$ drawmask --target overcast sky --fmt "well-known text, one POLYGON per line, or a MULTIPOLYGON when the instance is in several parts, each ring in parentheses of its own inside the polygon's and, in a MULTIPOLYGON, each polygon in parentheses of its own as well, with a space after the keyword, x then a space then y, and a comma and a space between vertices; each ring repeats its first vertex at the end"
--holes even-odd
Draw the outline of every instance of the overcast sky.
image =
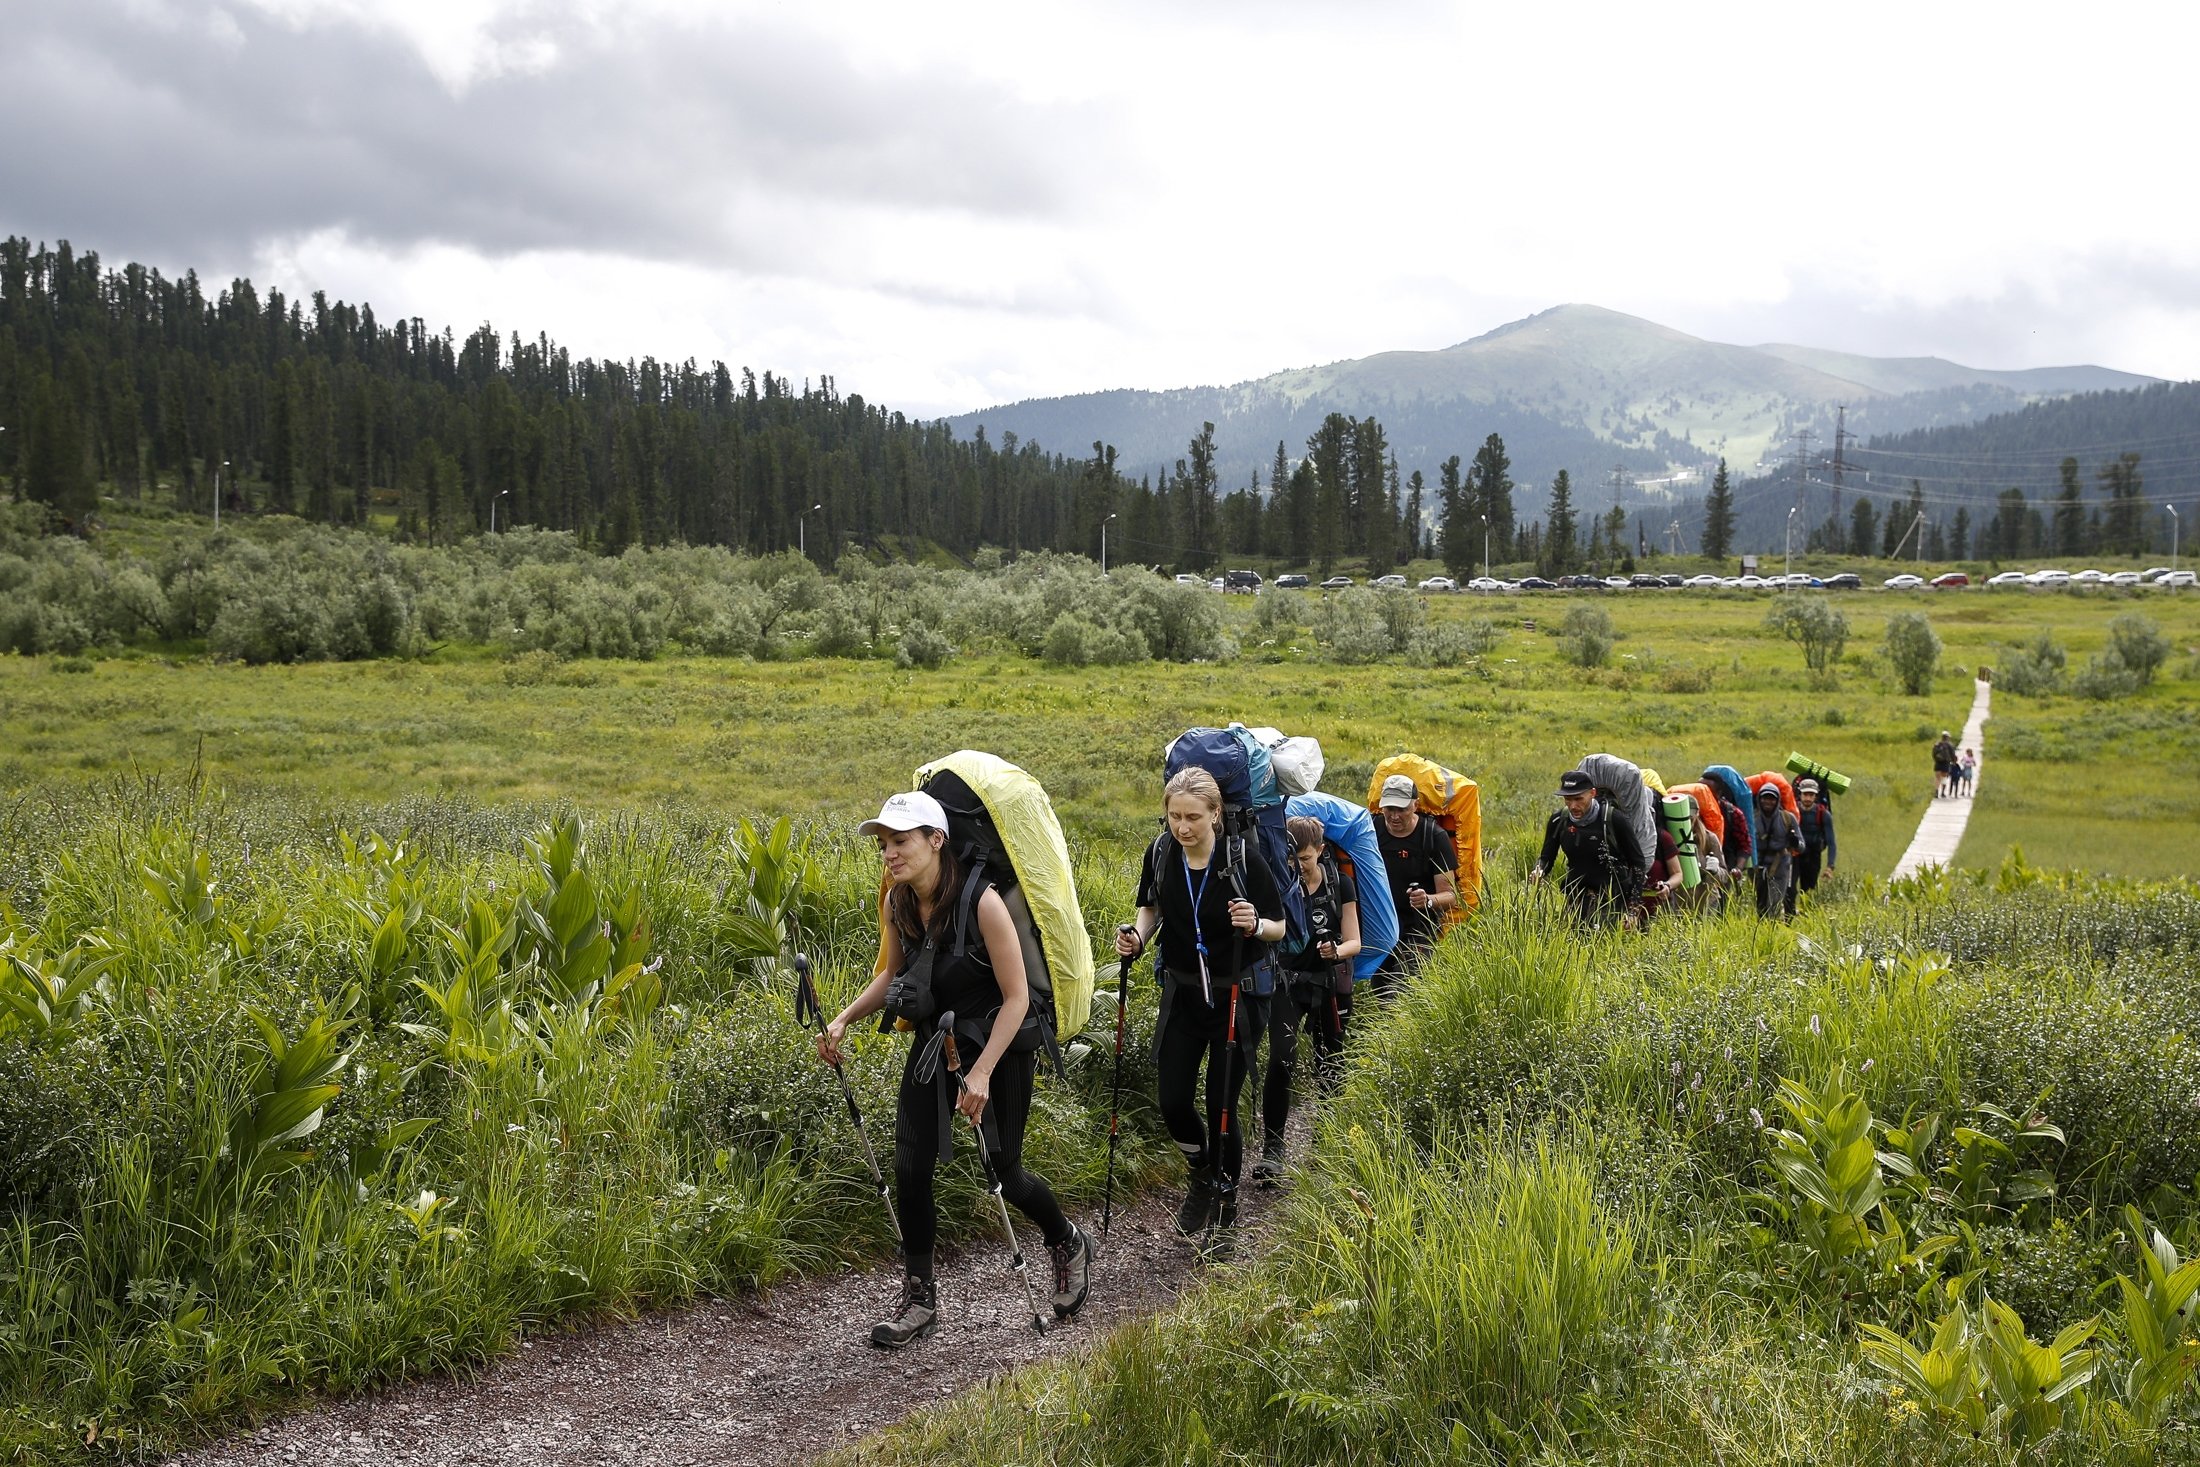
POLYGON ((159 266, 372 302, 381 317, 548 333, 586 355, 690 357, 812 377, 925 416, 1064 391, 1230 381, 1384 349, 1441 347, 1563 301, 1594 302, 1724 341, 1790 341, 1874 354, 1936 354, 1991 368, 2091 362, 2178 379, 2200 377, 2200 209, 2190 97, 2200 11, 2172 5, 1453 5, 1408 3, 788 4, 489 0, 13 0, 0 15, 0 229, 159 266))

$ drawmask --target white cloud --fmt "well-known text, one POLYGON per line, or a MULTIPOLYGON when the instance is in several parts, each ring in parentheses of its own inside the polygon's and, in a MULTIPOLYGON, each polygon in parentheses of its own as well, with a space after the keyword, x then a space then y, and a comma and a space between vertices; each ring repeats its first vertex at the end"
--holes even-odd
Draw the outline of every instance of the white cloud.
POLYGON ((55 20, 0 70, 0 125, 42 119, 55 150, 0 160, 0 226, 215 273, 241 268, 374 301, 381 313, 554 333, 579 352, 711 358, 818 376, 912 412, 1099 387, 1223 381, 1384 348, 1442 346, 1562 300, 1591 301, 1722 339, 1791 341, 2011 367, 2085 360, 2168 376, 2200 377, 2200 196, 2184 186, 2185 64, 2200 23, 2182 10, 1860 5, 1831 18, 1745 7, 1370 5, 856 5, 373 0, 232 0, 231 39, 178 67, 179 36, 55 20))

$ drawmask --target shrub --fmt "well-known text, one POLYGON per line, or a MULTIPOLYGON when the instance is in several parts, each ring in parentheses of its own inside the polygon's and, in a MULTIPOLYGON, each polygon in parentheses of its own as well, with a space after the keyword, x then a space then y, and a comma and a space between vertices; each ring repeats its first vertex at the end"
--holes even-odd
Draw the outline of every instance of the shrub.
POLYGON ((1613 627, 1610 616, 1600 608, 1578 604, 1569 608, 1560 628, 1560 643, 1563 656, 1574 665, 1585 668, 1602 667, 1609 661, 1614 640, 1613 627))
POLYGON ((2112 646, 2089 659, 2085 667, 2072 682, 2072 689, 2078 696, 2097 701, 2111 701, 2134 695, 2145 681, 2138 672, 2127 665, 2116 647, 2112 646))
POLYGON ((1776 632, 1801 646, 1807 667, 1811 672, 1823 674, 1840 655, 1850 632, 1849 619, 1824 596, 1784 596, 1768 613, 1764 623, 1766 630, 1776 632))
POLYGON ((1942 649, 1941 641, 1925 614, 1905 611, 1889 618, 1885 636, 1886 653, 1905 694, 1923 697, 1931 692, 1942 649))
POLYGON ((1334 661, 1350 664, 1365 663, 1384 656, 1392 650, 1389 631, 1383 619, 1377 595, 1362 588, 1351 588, 1324 600, 1315 612, 1314 633, 1334 661))
POLYGON ((933 631, 921 621, 911 625, 903 635, 896 657, 897 665, 904 668, 936 669, 954 654, 955 650, 944 635, 933 631))
POLYGON ((1425 626, 1413 634, 1405 650, 1410 659, 1418 665, 1450 667, 1484 656, 1494 647, 1501 634, 1489 619, 1484 618, 1468 623, 1442 623, 1425 626))
POLYGON ((1410 591, 1390 589, 1377 594, 1377 604, 1391 652, 1401 653, 1407 650, 1415 635, 1426 624, 1427 608, 1423 599, 1410 591))
POLYGON ((2013 646, 2006 651, 1995 677, 1995 689, 2023 696, 2041 696, 2061 691, 2068 656, 2065 650, 2044 629, 2030 646, 2013 646))
POLYGON ((1095 622, 1075 612, 1063 612, 1048 630, 1043 652, 1045 659, 1066 666, 1119 665, 1146 660, 1144 641, 1138 634, 1095 622))
POLYGON ((2122 614, 2111 621, 2108 629, 2112 649, 2141 685, 2149 684, 2172 650, 2170 643, 2157 624, 2143 614, 2134 612, 2122 614))

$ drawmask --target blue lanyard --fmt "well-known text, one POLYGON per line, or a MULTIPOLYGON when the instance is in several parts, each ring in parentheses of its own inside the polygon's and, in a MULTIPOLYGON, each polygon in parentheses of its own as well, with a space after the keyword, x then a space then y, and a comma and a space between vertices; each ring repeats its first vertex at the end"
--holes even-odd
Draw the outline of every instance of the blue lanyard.
POLYGON ((1211 1008, 1213 1000, 1209 978, 1208 949, 1205 943, 1200 919, 1200 903, 1214 867, 1217 853, 1211 852, 1208 866, 1203 868, 1197 889, 1193 887, 1188 857, 1183 855, 1180 849, 1184 879, 1191 906, 1191 926, 1202 980, 1203 994, 1211 1008))

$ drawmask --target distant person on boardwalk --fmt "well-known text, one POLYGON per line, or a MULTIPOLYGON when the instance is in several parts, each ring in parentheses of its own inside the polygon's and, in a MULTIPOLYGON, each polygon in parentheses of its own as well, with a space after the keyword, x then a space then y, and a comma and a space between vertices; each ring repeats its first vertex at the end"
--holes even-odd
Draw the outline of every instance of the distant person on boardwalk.
POLYGON ((1264 1141, 1261 1158, 1251 1172, 1256 1185, 1273 1186, 1283 1175, 1286 1126, 1302 1028, 1312 1036, 1317 1093, 1328 1095, 1341 1077, 1343 1042, 1352 1007, 1354 977, 1351 960, 1362 951, 1356 884, 1328 855, 1324 826, 1312 816, 1290 817, 1287 827, 1308 911, 1308 940, 1300 949, 1281 951, 1279 983, 1270 1000, 1269 1055, 1263 1094, 1264 1141))
POLYGON ((1976 749, 1965 748, 1962 752, 1957 768, 1958 783, 1962 797, 1969 797, 1973 791, 1973 785, 1978 764, 1976 749))
POLYGON ((1538 883, 1553 870, 1558 856, 1563 852, 1567 863, 1561 890, 1578 919, 1597 926, 1618 916, 1635 894, 1627 889, 1629 870, 1613 852, 1610 832, 1611 806, 1597 797, 1595 786, 1587 775, 1575 769, 1562 775, 1558 791, 1562 806, 1548 821, 1540 855, 1530 874, 1530 883, 1538 883))
POLYGON ((1789 914, 1788 893, 1795 876, 1794 857, 1802 850, 1803 842, 1795 817, 1782 806, 1777 788, 1769 784, 1756 793, 1759 834, 1756 874, 1757 905, 1759 917, 1784 918, 1789 914))
POLYGON ((945 1066, 933 1066, 931 1080, 920 1078, 924 1042, 912 1043, 897 1097, 894 1161, 898 1213, 904 1237, 906 1275, 901 1302, 870 1331, 872 1344, 896 1349, 935 1332, 939 1324, 933 1260, 938 1225, 933 1180, 959 1119, 982 1124, 1002 1196, 1042 1229, 1055 1266, 1057 1312, 1067 1318, 1085 1303, 1091 1263, 1091 1244, 1064 1214, 1047 1181, 1023 1167, 1022 1152, 1040 1044, 1019 938, 1003 898, 988 884, 972 912, 977 941, 958 942, 964 872, 947 840, 948 816, 934 796, 918 791, 894 794, 858 834, 876 839, 889 884, 882 901, 884 942, 878 973, 817 1037, 817 1054, 826 1064, 840 1064, 849 1026, 898 1002, 915 1002, 919 988, 933 1011, 957 1015, 956 1032, 969 1046, 960 1085, 945 1066))
POLYGON ((1386 778, 1380 797, 1377 836, 1400 928, 1398 944, 1372 979, 1376 996, 1386 1000, 1394 995, 1406 976, 1420 967, 1437 941, 1446 914, 1458 905, 1455 871, 1458 859, 1451 838, 1436 821, 1420 815, 1417 806, 1418 794, 1412 777, 1400 774, 1386 778))
POLYGON ((1957 751, 1949 731, 1943 730, 1938 741, 1931 747, 1935 774, 1935 797, 1945 797, 1954 793, 1953 786, 1957 769, 1957 751))
POLYGON ((1786 896, 1786 912, 1791 917, 1795 915, 1798 893, 1814 893, 1822 874, 1829 881, 1835 874, 1837 846, 1831 809, 1815 779, 1803 778, 1795 784, 1802 849, 1796 861, 1795 879, 1786 896))

